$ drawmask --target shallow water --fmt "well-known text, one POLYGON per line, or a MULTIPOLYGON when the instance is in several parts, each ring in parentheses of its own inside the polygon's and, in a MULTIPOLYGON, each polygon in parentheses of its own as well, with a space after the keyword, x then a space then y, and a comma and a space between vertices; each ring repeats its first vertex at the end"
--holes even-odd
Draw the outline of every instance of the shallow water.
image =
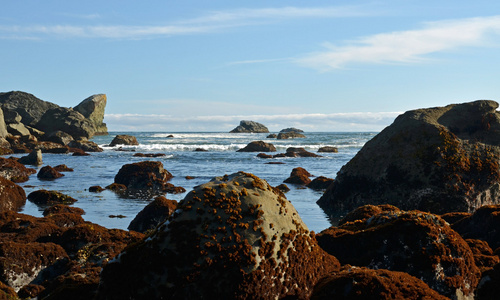
MULTIPOLYGON (((84 219, 109 228, 126 229, 131 221, 152 199, 119 198, 114 192, 91 193, 87 190, 91 186, 98 185, 104 187, 114 182, 114 177, 124 164, 148 160, 162 161, 164 168, 175 176, 170 182, 175 185, 184 187, 188 192, 181 194, 166 194, 167 198, 180 201, 193 187, 207 182, 214 177, 241 171, 252 173, 274 186, 281 184, 290 174, 293 168, 302 167, 314 175, 334 178, 341 167, 351 159, 369 139, 377 133, 306 133, 307 138, 303 139, 286 140, 266 139, 267 134, 194 133, 140 132, 112 132, 108 135, 95 137, 92 140, 104 148, 103 152, 80 157, 69 154, 43 154, 43 165, 34 169, 38 170, 45 165, 55 166, 64 163, 75 172, 64 172, 64 177, 51 181, 41 181, 33 174, 27 182, 20 184, 25 189, 26 194, 39 189, 56 190, 73 197, 78 200, 74 205, 85 210, 84 219), (278 153, 284 153, 287 147, 304 147, 307 151, 316 152, 321 146, 334 146, 339 148, 339 153, 319 153, 324 157, 316 158, 282 158, 269 160, 257 158, 255 153, 241 153, 235 151, 256 140, 262 140, 275 145, 278 153), (116 134, 128 134, 136 136, 140 146, 123 146, 121 151, 117 151, 118 147, 107 147, 116 134), (144 153, 165 153, 165 157, 149 158, 132 157, 137 152, 144 153), (193 152, 197 147, 209 150, 208 152, 193 152), (270 161, 279 161, 285 164, 265 164, 270 161), (109 215, 122 215, 126 218, 110 218, 109 215), (187 180, 184 176, 194 176, 194 180, 187 180), (175 138, 167 138, 171 133, 175 138)), ((288 184, 291 189, 285 196, 293 204, 310 230, 318 232, 330 226, 330 220, 316 203, 323 192, 306 189, 288 184)), ((40 217, 45 207, 37 206, 28 201, 21 212, 40 217)))

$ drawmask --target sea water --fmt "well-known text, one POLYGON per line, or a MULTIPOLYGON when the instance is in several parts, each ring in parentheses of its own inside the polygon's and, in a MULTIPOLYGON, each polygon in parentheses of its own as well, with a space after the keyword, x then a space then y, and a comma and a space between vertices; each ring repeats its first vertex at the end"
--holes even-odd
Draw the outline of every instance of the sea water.
MULTIPOLYGON (((41 189, 56 190, 79 200, 72 206, 81 207, 86 212, 83 219, 110 228, 126 229, 132 220, 152 199, 123 198, 108 190, 98 193, 88 192, 89 187, 98 185, 104 187, 114 182, 114 177, 123 165, 146 160, 161 161, 166 169, 175 177, 169 181, 176 186, 183 186, 187 193, 164 195, 169 199, 180 201, 193 187, 207 182, 215 177, 242 171, 254 174, 275 187, 289 177, 292 170, 297 167, 302 167, 315 176, 336 177, 336 173, 358 152, 365 143, 377 134, 372 132, 354 133, 323 132, 313 133, 305 133, 306 138, 279 140, 266 138, 268 134, 263 133, 253 134, 210 133, 202 132, 110 132, 108 136, 95 136, 92 140, 102 147, 105 151, 85 156, 73 156, 69 154, 43 154, 43 165, 36 168, 37 172, 42 167, 46 165, 54 166, 64 164, 75 170, 71 172, 64 172, 64 177, 50 181, 41 181, 33 174, 28 181, 20 184, 25 189, 27 196, 30 192, 41 189), (257 153, 235 152, 251 142, 259 140, 274 144, 278 153, 284 153, 288 147, 302 147, 311 152, 316 152, 322 146, 333 146, 338 148, 338 153, 318 153, 323 157, 311 157, 264 159, 256 157, 257 153), (116 134, 127 134, 135 136, 139 142, 139 146, 108 146, 116 134), (166 155, 154 158, 134 157, 134 153, 161 153, 166 155), (209 151, 203 152, 193 151, 199 147, 209 151), (283 164, 266 164, 272 161, 283 164), (189 180, 185 177, 191 175, 194 179, 189 180), (109 216, 123 216, 118 218, 109 216)), ((292 203, 309 229, 318 232, 332 225, 324 211, 316 204, 323 192, 289 184, 290 191, 285 196, 292 203)), ((28 201, 21 212, 40 217, 45 207, 36 205, 28 201)), ((17 157, 24 156, 16 153, 17 157)))

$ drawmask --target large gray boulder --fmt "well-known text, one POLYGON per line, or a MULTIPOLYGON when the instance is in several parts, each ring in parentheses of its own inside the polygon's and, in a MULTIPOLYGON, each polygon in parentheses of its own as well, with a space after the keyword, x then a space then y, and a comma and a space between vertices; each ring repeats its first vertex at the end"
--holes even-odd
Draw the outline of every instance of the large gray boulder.
POLYGON ((78 105, 73 109, 79 112, 86 118, 91 121, 95 128, 95 135, 104 135, 109 134, 105 123, 103 123, 107 98, 105 94, 97 94, 89 97, 84 100, 78 105))
POLYGON ((498 103, 486 99, 473 102, 409 111, 397 117, 393 124, 386 128, 366 144, 351 161, 341 168, 335 181, 317 202, 330 216, 337 216, 366 204, 391 204, 406 210, 416 209, 438 213, 458 211, 470 212, 486 204, 500 204, 500 113, 496 111, 498 103))
POLYGON ((269 131, 267 127, 260 123, 252 121, 243 120, 239 122, 241 124, 229 132, 231 133, 269 133, 269 131))
POLYGON ((46 111, 50 109, 57 108, 58 105, 40 99, 31 94, 19 91, 10 91, 12 92, 0 93, 0 105, 6 114, 7 111, 14 111, 18 113, 22 118, 22 123, 31 126, 35 126, 39 121, 46 111))
POLYGON ((325 253, 318 245, 314 236, 310 233, 293 206, 284 196, 265 181, 251 174, 241 172, 216 178, 205 184, 198 186, 180 202, 172 218, 158 227, 148 238, 134 245, 130 245, 115 259, 107 264, 101 273, 101 281, 96 299, 280 299, 288 297, 294 299, 309 299, 313 287, 325 274, 340 269, 336 258, 325 253))
POLYGON ((70 108, 58 107, 49 110, 45 113, 37 124, 37 128, 49 134, 55 131, 62 131, 68 133, 76 140, 84 138, 86 139, 90 138, 95 134, 96 130, 92 123, 80 113, 70 108))

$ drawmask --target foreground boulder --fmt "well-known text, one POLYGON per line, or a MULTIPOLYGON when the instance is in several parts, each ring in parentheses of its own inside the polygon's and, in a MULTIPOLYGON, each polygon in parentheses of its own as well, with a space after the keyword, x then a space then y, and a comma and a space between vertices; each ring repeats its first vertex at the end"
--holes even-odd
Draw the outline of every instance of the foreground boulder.
POLYGON ((43 190, 32 191, 28 196, 28 200, 38 205, 48 205, 63 204, 65 205, 72 204, 77 201, 77 200, 69 196, 64 194, 57 191, 46 190, 42 189, 43 190))
POLYGON ((239 122, 241 124, 229 132, 231 133, 269 133, 269 131, 267 127, 260 123, 252 121, 243 120, 239 122))
POLYGON ((374 270, 365 268, 353 267, 347 267, 340 272, 331 273, 326 277, 322 279, 314 289, 311 300, 327 300, 336 299, 340 300, 344 299, 355 300, 375 299, 379 300, 400 299, 412 300, 425 299, 444 300, 449 299, 433 290, 421 280, 406 273, 386 270, 374 270))
POLYGON ((397 117, 393 124, 386 128, 366 144, 351 161, 342 167, 330 189, 318 200, 318 204, 331 216, 342 214, 364 204, 379 204, 388 203, 404 209, 417 209, 440 214, 455 211, 473 211, 485 204, 500 203, 500 113, 496 111, 499 104, 493 101, 481 100, 475 102, 409 111, 397 117))
POLYGON ((321 232, 317 237, 319 245, 329 253, 337 257, 341 263, 378 269, 405 272, 422 280, 431 288, 443 295, 455 299, 472 299, 480 277, 480 272, 475 264, 473 252, 463 238, 438 216, 417 211, 391 211, 390 207, 383 207, 381 212, 367 219, 361 215, 363 219, 345 223, 338 227, 332 227, 321 232))
POLYGON ((107 264, 103 270, 97 299, 194 299, 198 298, 215 299, 274 299, 288 296, 300 299, 308 299, 317 281, 328 272, 338 270, 339 264, 335 258, 326 254, 318 245, 292 205, 277 191, 264 181, 250 174, 240 172, 232 175, 216 178, 210 182, 197 187, 179 203, 178 212, 168 221, 162 225, 146 240, 128 248, 115 260, 107 264))
POLYGON ((24 182, 29 180, 29 176, 37 172, 36 170, 26 167, 15 159, 9 159, 0 157, 0 177, 10 180, 17 183, 24 182))

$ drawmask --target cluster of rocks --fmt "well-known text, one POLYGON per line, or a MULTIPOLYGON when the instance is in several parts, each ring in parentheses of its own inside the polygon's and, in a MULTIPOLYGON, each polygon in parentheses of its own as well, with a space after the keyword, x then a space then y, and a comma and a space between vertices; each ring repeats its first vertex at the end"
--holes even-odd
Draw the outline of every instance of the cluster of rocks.
POLYGON ((28 153, 39 148, 42 152, 61 153, 88 151, 88 152, 103 151, 96 144, 87 140, 96 135, 108 134, 106 125, 103 121, 107 95, 101 94, 91 96, 84 100, 78 105, 72 108, 61 107, 53 103, 41 100, 31 94, 18 91, 0 93, 0 154, 21 153, 28 153))
POLYGON ((306 138, 307 137, 303 134, 304 132, 303 130, 295 128, 287 128, 282 130, 277 134, 271 134, 267 136, 267 138, 286 139, 302 138, 306 138))
MULTIPOLYGON (((285 153, 280 153, 275 155, 271 155, 264 153, 259 153, 257 157, 264 158, 273 158, 296 157, 320 157, 322 156, 311 152, 306 150, 302 147, 288 147, 285 153)), ((236 151, 239 152, 276 152, 277 150, 273 144, 262 141, 253 141, 243 148, 236 151)), ((336 147, 326 146, 319 148, 318 152, 331 153, 339 152, 336 147)))

